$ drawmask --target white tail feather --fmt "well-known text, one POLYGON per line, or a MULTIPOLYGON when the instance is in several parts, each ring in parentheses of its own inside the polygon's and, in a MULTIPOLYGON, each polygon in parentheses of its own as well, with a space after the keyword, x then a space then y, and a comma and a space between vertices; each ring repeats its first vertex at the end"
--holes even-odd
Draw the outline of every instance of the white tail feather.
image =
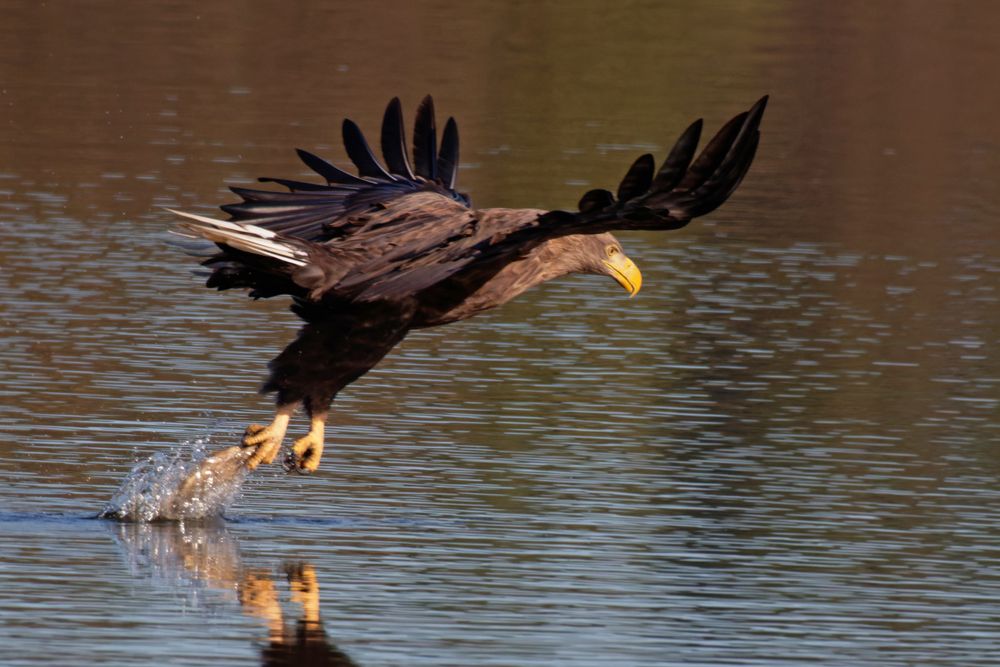
POLYGON ((215 219, 167 208, 167 211, 186 219, 178 224, 180 228, 189 233, 182 236, 203 238, 215 242, 224 244, 239 250, 275 259, 292 265, 303 266, 308 263, 308 254, 300 248, 282 242, 281 236, 267 229, 250 224, 215 219))

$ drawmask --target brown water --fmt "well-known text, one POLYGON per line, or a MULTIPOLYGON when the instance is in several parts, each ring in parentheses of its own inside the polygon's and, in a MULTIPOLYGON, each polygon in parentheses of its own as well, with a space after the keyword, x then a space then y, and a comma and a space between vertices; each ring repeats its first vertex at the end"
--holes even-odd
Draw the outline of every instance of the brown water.
POLYGON ((310 8, 236 2, 123 5, 0 1, 0 664, 274 664, 299 649, 324 664, 395 665, 1000 665, 1000 122, 1000 7, 985 3, 733 3, 572 3, 342 3, 310 8), (629 301, 610 280, 576 277, 542 287, 493 314, 412 337, 339 399, 321 472, 309 479, 269 470, 254 474, 222 524, 119 525, 93 519, 137 460, 203 443, 230 445, 246 423, 267 419, 271 405, 255 394, 267 361, 293 336, 297 324, 282 304, 203 290, 186 257, 166 245, 167 206, 203 211, 231 199, 223 186, 301 173, 291 149, 300 146, 340 160, 339 121, 346 114, 373 132, 388 98, 399 94, 409 114, 427 91, 463 130, 462 186, 483 206, 568 207, 590 186, 613 186, 637 153, 664 150, 686 123, 702 114, 713 128, 766 92, 772 95, 757 161, 735 198, 716 214, 678 233, 621 235, 646 277, 642 294, 629 301))

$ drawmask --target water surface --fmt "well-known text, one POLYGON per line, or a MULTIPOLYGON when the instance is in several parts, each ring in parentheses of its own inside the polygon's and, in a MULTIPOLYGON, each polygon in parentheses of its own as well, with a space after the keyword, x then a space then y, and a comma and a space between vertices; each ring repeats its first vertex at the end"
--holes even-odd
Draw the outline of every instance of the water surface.
POLYGON ((130 8, 3 2, 0 38, 0 540, 0 661, 4 664, 277 664, 297 649, 329 664, 390 665, 954 665, 987 664, 1000 654, 1000 360, 1000 196, 999 86, 994 80, 1000 10, 971 4, 627 3, 611 13, 596 5, 462 3, 343 5, 278 10, 225 2, 130 8), (772 95, 756 165, 725 208, 678 233, 621 235, 645 276, 643 292, 631 301, 607 279, 579 276, 543 286, 492 314, 414 336, 338 399, 320 473, 307 479, 272 469, 253 474, 222 523, 123 525, 93 519, 137 461, 199 441, 227 447, 249 422, 266 420, 271 405, 255 393, 270 360, 298 327, 285 304, 205 291, 186 257, 167 245, 165 205, 205 212, 231 198, 224 186, 303 173, 291 149, 300 146, 340 161, 339 120, 347 114, 373 133, 389 98, 399 94, 409 115, 428 91, 463 130, 461 185, 482 206, 570 207, 587 187, 613 186, 638 153, 662 153, 691 119, 702 115, 712 130, 765 92, 772 95))

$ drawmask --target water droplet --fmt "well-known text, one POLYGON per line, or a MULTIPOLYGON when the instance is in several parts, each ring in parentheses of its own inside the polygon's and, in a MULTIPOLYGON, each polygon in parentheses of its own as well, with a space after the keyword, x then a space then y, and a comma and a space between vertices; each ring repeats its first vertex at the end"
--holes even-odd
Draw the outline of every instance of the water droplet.
POLYGON ((199 519, 220 516, 237 498, 248 473, 244 465, 252 450, 232 447, 209 454, 207 441, 199 440, 192 443, 184 443, 171 451, 158 453, 139 463, 128 475, 101 513, 101 517, 127 521, 140 521, 199 519))

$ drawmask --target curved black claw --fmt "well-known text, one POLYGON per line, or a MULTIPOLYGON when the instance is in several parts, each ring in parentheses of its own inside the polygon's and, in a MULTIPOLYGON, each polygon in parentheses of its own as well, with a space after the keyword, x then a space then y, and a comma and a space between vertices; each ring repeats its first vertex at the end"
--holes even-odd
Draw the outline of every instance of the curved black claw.
POLYGON ((282 467, 287 474, 294 471, 301 475, 308 475, 312 474, 312 471, 300 465, 300 461, 298 456, 293 451, 289 451, 284 458, 282 462, 282 467))

